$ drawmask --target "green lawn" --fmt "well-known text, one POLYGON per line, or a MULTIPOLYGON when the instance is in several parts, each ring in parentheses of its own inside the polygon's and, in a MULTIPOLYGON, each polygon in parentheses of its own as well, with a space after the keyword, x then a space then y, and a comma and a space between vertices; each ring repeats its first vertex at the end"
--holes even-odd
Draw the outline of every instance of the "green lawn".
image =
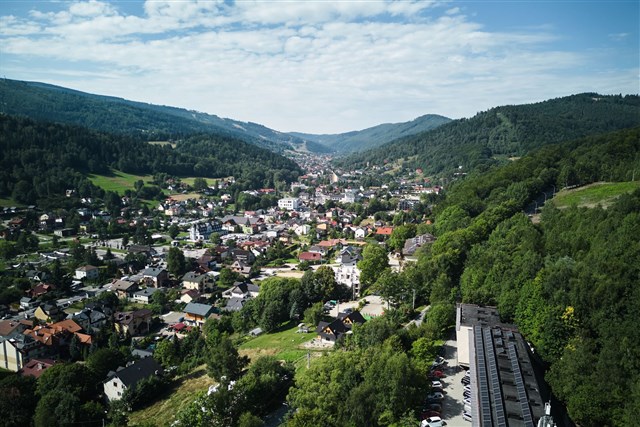
POLYGON ((580 188, 568 190, 563 190, 557 193, 552 200, 555 206, 561 208, 572 206, 577 206, 594 207, 600 204, 607 207, 613 200, 623 194, 631 192, 640 187, 640 181, 632 181, 630 182, 608 183, 596 183, 580 188))
POLYGON ((210 385, 216 384, 206 373, 206 366, 202 365, 186 376, 174 381, 172 386, 168 387, 163 396, 153 404, 143 409, 131 413, 129 417, 129 426, 144 425, 168 426, 175 420, 175 416, 179 410, 193 402, 195 397, 198 392, 206 391, 210 385))
POLYGON ((23 205, 10 198, 0 198, 0 207, 21 207, 25 205, 23 205))
POLYGON ((241 354, 246 355, 253 359, 260 356, 268 355, 272 355, 279 359, 293 362, 306 354, 306 350, 300 348, 300 345, 313 339, 316 335, 312 328, 312 332, 306 333, 297 333, 297 324, 290 322, 273 333, 265 334, 252 338, 240 345, 239 350, 241 354))
POLYGON ((134 183, 139 180, 141 180, 146 183, 152 179, 152 175, 137 175, 129 174, 115 170, 113 170, 113 175, 90 175, 88 176, 94 185, 102 188, 106 191, 114 191, 122 195, 126 189, 134 189, 134 183))

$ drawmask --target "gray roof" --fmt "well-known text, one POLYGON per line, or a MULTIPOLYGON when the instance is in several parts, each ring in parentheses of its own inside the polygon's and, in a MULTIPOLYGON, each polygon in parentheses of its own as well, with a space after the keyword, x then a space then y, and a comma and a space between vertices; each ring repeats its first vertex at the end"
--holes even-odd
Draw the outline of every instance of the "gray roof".
POLYGON ((193 314, 205 317, 213 312, 213 306, 207 304, 195 303, 192 302, 187 304, 187 305, 183 311, 187 313, 193 314))
POLYGON ((241 298, 233 297, 229 299, 228 300, 226 306, 221 310, 228 311, 237 311, 241 310, 245 302, 245 299, 241 298))
POLYGON ((160 290, 156 288, 145 288, 134 293, 134 295, 143 296, 147 296, 149 297, 160 290))
POLYGON ((132 388, 142 379, 147 378, 158 373, 162 372, 162 368, 152 357, 148 357, 139 360, 125 368, 117 371, 114 376, 119 378, 127 388, 132 388))
POLYGON ((149 267, 144 269, 141 273, 144 276, 157 277, 164 271, 166 271, 164 269, 152 267, 149 267))

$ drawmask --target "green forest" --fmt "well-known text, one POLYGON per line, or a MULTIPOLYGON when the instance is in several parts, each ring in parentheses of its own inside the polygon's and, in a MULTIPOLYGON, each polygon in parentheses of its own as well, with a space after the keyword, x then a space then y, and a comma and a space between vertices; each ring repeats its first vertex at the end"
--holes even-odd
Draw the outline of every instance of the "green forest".
POLYGON ((92 186, 86 175, 95 174, 108 175, 112 169, 134 174, 146 174, 165 173, 175 176, 193 176, 211 178, 234 176, 242 189, 268 187, 273 187, 276 182, 290 182, 296 179, 301 170, 293 161, 275 153, 239 140, 206 134, 195 134, 177 142, 175 150, 169 146, 154 145, 134 137, 97 132, 78 127, 41 122, 4 115, 0 115, 0 150, 3 154, 0 164, 0 197, 10 197, 21 203, 34 203, 39 200, 63 195, 68 188, 83 189, 90 195, 92 186))
POLYGON ((337 161, 337 165, 350 168, 363 167, 368 163, 372 165, 382 165, 402 158, 406 159, 405 166, 410 169, 421 168, 427 175, 452 172, 462 166, 465 172, 505 162, 507 157, 520 156, 545 145, 563 142, 586 136, 640 125, 640 97, 635 95, 621 96, 605 96, 591 93, 587 93, 549 100, 536 104, 496 107, 468 119, 460 119, 442 125, 433 130, 399 139, 367 152, 355 154, 337 161))
POLYGON ((636 128, 543 148, 506 166, 471 175, 451 189, 444 203, 439 206, 433 230, 438 236, 436 243, 419 257, 418 268, 432 304, 437 301, 456 301, 497 306, 504 321, 516 323, 549 367, 547 378, 556 396, 566 404, 570 417, 582 426, 613 425, 632 425, 640 405, 640 337, 634 316, 640 309, 640 245, 637 237, 640 230, 640 191, 622 195, 608 207, 556 209, 551 202, 544 206, 539 223, 535 224, 522 211, 543 192, 567 185, 583 185, 605 178, 611 181, 629 181, 634 170, 639 172, 640 129, 636 128))
MULTIPOLYGON (((168 140, 177 140, 194 134, 203 133, 213 135, 217 139, 237 139, 278 152, 303 146, 302 140, 286 133, 278 132, 256 123, 235 121, 196 111, 132 101, 114 97, 95 95, 61 87, 37 82, 28 82, 5 79, 0 79, 0 96, 4 102, 0 106, 0 112, 8 114, 63 124, 76 125, 108 133, 130 135, 147 141, 168 140)), ((305 146, 311 151, 326 152, 327 148, 309 141, 305 146)))

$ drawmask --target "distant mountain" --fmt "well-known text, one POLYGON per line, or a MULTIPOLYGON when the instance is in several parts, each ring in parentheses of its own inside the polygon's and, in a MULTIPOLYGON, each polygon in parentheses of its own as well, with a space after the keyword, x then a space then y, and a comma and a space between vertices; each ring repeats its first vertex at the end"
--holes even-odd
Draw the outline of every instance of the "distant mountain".
POLYGON ((550 100, 533 104, 501 106, 482 112, 471 118, 456 120, 429 131, 401 138, 372 150, 355 154, 336 161, 337 166, 350 168, 371 165, 382 165, 402 159, 404 168, 419 168, 430 174, 452 171, 460 166, 466 171, 494 164, 514 156, 521 156, 537 148, 550 144, 632 127, 640 126, 640 97, 636 95, 619 96, 605 96, 592 93, 585 93, 550 100))
POLYGON ((286 149, 327 151, 314 143, 307 144, 295 136, 273 130, 259 124, 228 119, 200 112, 178 108, 131 101, 120 98, 91 94, 43 83, 0 79, 0 112, 7 114, 24 116, 36 119, 65 124, 79 125, 90 129, 107 132, 142 136, 147 140, 174 140, 196 133, 209 133, 241 140, 279 152, 286 149))
POLYGON ((417 118, 409 122, 399 123, 386 123, 362 130, 339 134, 327 134, 319 135, 291 132, 290 135, 308 141, 312 141, 323 145, 338 153, 345 153, 362 151, 374 148, 402 137, 428 131, 451 121, 451 119, 438 115, 429 114, 417 118))

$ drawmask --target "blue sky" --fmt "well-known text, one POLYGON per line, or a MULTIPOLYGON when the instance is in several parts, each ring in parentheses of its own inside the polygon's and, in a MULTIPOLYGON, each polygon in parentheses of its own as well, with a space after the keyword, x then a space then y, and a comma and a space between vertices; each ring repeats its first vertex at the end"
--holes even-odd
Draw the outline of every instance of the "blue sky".
POLYGON ((268 1, 86 1, 1 1, 0 6, 0 75, 12 79, 40 81, 89 92, 202 111, 239 120, 257 122, 281 131, 332 133, 361 129, 382 123, 407 121, 429 112, 454 118, 469 117, 492 106, 533 102, 581 92, 636 94, 640 91, 640 1, 376 1, 268 1))

